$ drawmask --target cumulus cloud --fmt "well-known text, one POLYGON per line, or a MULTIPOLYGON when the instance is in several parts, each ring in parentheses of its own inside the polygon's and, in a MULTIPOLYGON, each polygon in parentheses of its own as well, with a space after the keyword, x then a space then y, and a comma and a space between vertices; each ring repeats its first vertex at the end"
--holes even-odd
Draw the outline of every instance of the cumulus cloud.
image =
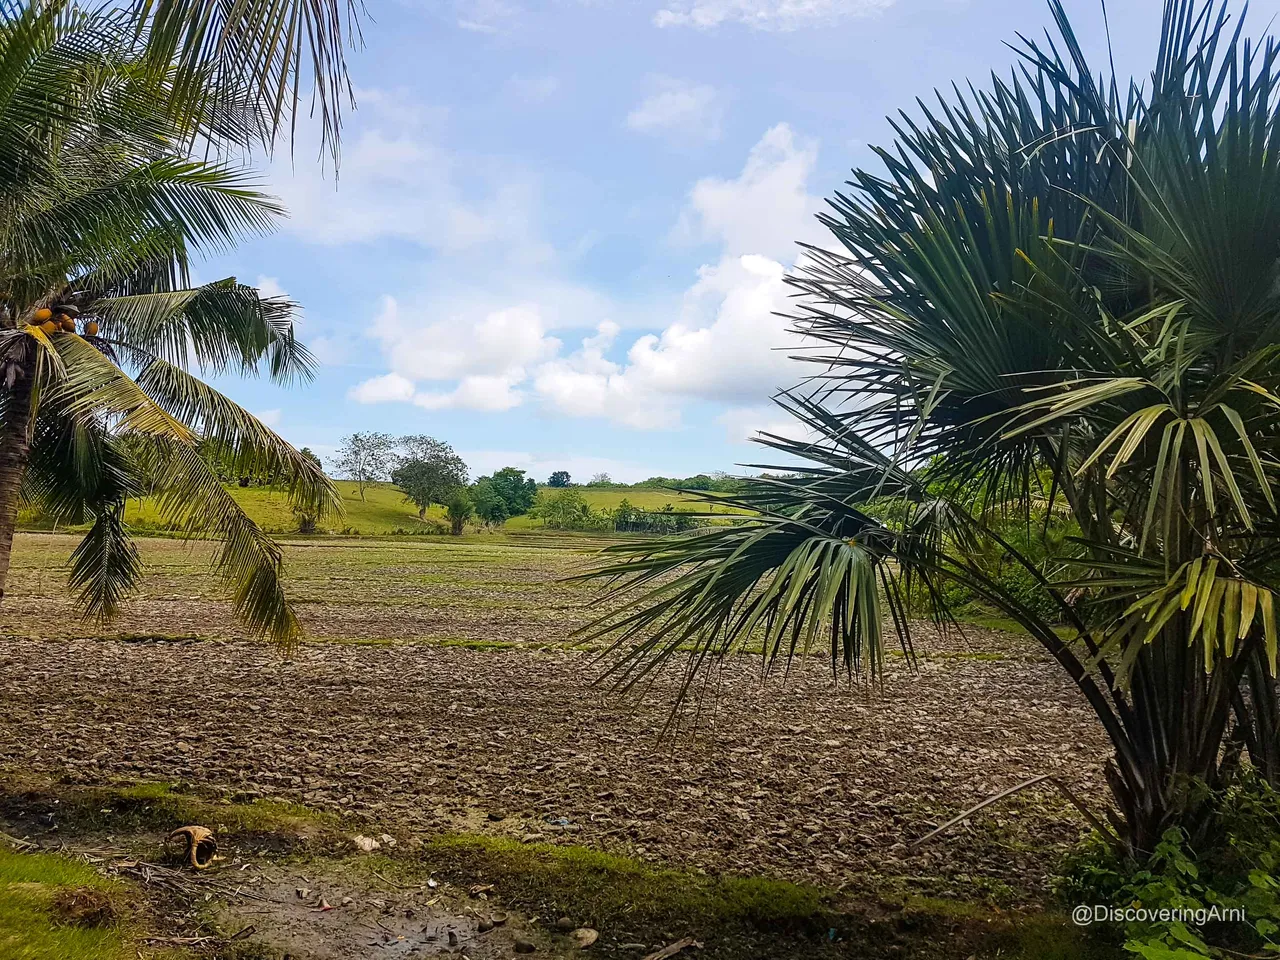
POLYGON ((659 27, 685 26, 701 29, 712 29, 726 23, 740 23, 756 29, 771 31, 785 31, 828 24, 852 17, 874 14, 892 6, 897 0, 678 0, 657 11, 652 21, 659 27))
POLYGON ((520 405, 524 396, 517 388, 530 366, 555 356, 561 341, 546 335, 541 316, 535 306, 521 305, 479 314, 457 314, 427 322, 420 311, 402 308, 396 299, 387 295, 372 328, 372 336, 377 340, 392 371, 362 382, 350 391, 350 398, 362 403, 408 402, 429 409, 457 408, 498 411, 520 405), (419 383, 457 382, 451 389, 419 388, 419 383))
MULTIPOLYGON (((698 400, 751 411, 773 392, 800 379, 804 371, 788 356, 798 344, 781 313, 787 310, 790 290, 783 281, 799 238, 820 240, 821 229, 811 220, 820 203, 806 188, 816 160, 816 147, 782 123, 765 132, 736 178, 706 178, 694 184, 676 230, 687 239, 716 244, 718 256, 698 269, 695 280, 669 314, 675 318, 628 343, 607 299, 581 286, 547 280, 525 287, 534 295, 515 301, 501 292, 411 303, 387 297, 371 329, 389 371, 353 387, 350 396, 359 403, 411 403, 430 409, 507 410, 533 399, 548 411, 568 416, 602 418, 631 428, 652 430, 679 426, 682 406, 698 400), (568 349, 551 331, 585 327, 593 331, 568 349)), ((745 415, 734 414, 725 428, 735 430, 745 415)))
POLYGON ((666 76, 655 76, 650 79, 651 93, 627 115, 626 124, 631 130, 641 133, 661 135, 679 141, 716 139, 720 136, 723 111, 718 92, 711 86, 690 83, 666 76))
POLYGON ((760 254, 791 264, 797 252, 796 241, 820 242, 824 231, 814 217, 821 207, 821 200, 806 191, 817 157, 817 143, 797 137, 789 125, 781 122, 768 130, 752 148, 740 176, 730 179, 711 177, 699 179, 690 192, 689 201, 676 226, 675 239, 684 241, 719 242, 727 254, 760 254))
POLYGON ((700 267, 695 284, 684 295, 679 319, 656 334, 646 334, 631 344, 622 363, 606 357, 618 330, 605 324, 574 353, 540 366, 534 380, 534 390, 550 407, 566 414, 601 416, 635 428, 655 429, 677 425, 682 401, 699 400, 747 406, 802 376, 787 350, 799 342, 780 313, 787 309, 788 289, 782 280, 796 248, 781 238, 819 237, 809 222, 820 201, 807 193, 807 181, 816 160, 816 146, 800 142, 788 126, 780 124, 767 132, 751 151, 742 173, 734 179, 702 179, 693 189, 679 229, 718 242, 724 252, 717 262, 700 267))
POLYGON ((621 365, 605 358, 604 354, 612 346, 620 328, 610 320, 599 324, 595 335, 584 339, 579 350, 570 355, 547 362, 539 368, 534 379, 534 389, 550 408, 570 416, 600 416, 637 429, 655 429, 679 423, 679 411, 670 400, 634 377, 626 376, 621 365))

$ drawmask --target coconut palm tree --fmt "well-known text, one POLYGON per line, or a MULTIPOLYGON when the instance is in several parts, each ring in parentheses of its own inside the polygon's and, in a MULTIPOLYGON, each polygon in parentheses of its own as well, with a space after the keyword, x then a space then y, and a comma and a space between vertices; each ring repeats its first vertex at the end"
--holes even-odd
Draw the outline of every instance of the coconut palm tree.
POLYGON ((242 233, 267 231, 282 211, 255 188, 234 162, 192 160, 191 146, 248 148, 261 134, 258 88, 222 75, 215 96, 185 96, 183 70, 155 70, 148 45, 129 10, 84 11, 64 1, 30 5, 0 18, 0 596, 6 579, 19 504, 35 504, 60 522, 91 524, 73 557, 71 577, 86 615, 108 618, 139 574, 139 560, 123 518, 126 499, 152 489, 164 514, 182 529, 212 533, 224 541, 216 566, 246 624, 283 642, 296 638, 298 624, 280 586, 281 553, 229 496, 209 463, 214 457, 235 463, 238 472, 276 477, 295 503, 317 516, 336 508, 335 490, 317 465, 190 371, 252 373, 264 368, 278 383, 309 377, 313 361, 294 335, 291 304, 230 280, 192 287, 187 268, 191 255, 232 244, 242 233))
POLYGON ((1141 87, 1097 74, 1088 65, 1059 1, 1050 2, 1061 41, 1020 43, 1021 69, 900 116, 880 172, 858 170, 824 215, 833 250, 810 249, 790 281, 800 296, 794 323, 811 345, 816 378, 777 399, 809 432, 803 442, 765 435, 764 444, 794 460, 717 502, 758 511, 757 520, 680 539, 622 545, 602 572, 632 605, 591 628, 616 643, 615 678, 633 684, 693 645, 688 673, 751 642, 776 663, 820 645, 849 670, 875 675, 885 648, 882 618, 910 651, 909 592, 958 583, 1021 625, 1069 675, 1106 730, 1115 752, 1105 771, 1114 802, 1108 832, 1130 854, 1148 853, 1170 825, 1196 831, 1206 820, 1196 782, 1220 786, 1245 756, 1274 784, 1280 781, 1280 709, 1276 678, 1280 535, 1274 490, 1280 458, 1280 47, 1250 41, 1222 4, 1167 0, 1156 67, 1141 87), (1047 507, 1071 517, 1080 534, 1043 565, 1012 546, 997 518, 1010 512, 1033 524, 1047 507), (978 560, 994 550, 1037 582, 1059 615, 1040 614, 978 560))

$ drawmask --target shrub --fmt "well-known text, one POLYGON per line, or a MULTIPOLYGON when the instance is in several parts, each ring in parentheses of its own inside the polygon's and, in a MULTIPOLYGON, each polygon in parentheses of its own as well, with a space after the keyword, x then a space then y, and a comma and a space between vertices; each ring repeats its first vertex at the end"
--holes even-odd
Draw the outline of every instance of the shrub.
POLYGON ((1070 903, 1187 911, 1194 919, 1135 920, 1122 924, 1126 950, 1146 960, 1190 960, 1214 957, 1280 953, 1280 795, 1261 779, 1247 772, 1228 788, 1208 796, 1210 814, 1194 840, 1181 828, 1170 828, 1145 863, 1122 859, 1100 838, 1093 836, 1066 863, 1057 890, 1070 903), (1226 920, 1223 911, 1242 911, 1244 920, 1226 920), (1194 914, 1205 920, 1197 927, 1194 914))

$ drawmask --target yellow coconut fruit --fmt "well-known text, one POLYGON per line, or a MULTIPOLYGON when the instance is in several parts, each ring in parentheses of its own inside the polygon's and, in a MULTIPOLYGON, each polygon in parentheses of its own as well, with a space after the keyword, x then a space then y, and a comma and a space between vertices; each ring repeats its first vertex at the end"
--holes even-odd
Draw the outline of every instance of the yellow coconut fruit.
POLYGON ((51 335, 58 329, 57 325, 51 320, 47 320, 40 325, 40 328, 46 336, 51 335))
POLYGON ((75 332, 76 328, 76 323, 71 317, 64 317, 61 321, 61 327, 64 332, 75 332))
POLYGON ((95 336, 98 334, 99 326, 97 322, 93 321, 89 321, 85 326, 85 334, 89 336, 95 336))
POLYGON ((41 308, 35 311, 34 316, 36 322, 41 324, 52 319, 52 311, 48 308, 41 308))

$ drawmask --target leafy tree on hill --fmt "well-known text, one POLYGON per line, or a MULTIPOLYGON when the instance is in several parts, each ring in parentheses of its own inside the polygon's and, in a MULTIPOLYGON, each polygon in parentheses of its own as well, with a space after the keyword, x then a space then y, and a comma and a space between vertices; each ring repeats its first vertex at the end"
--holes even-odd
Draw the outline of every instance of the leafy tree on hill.
POLYGON ((407 499, 419 507, 419 517, 423 518, 432 503, 447 504, 455 491, 466 486, 468 477, 468 467, 448 443, 423 436, 401 438, 401 444, 410 451, 407 458, 400 461, 391 474, 391 480, 405 495, 407 499))
POLYGON ((580 490, 573 488, 566 488, 540 498, 536 512, 547 528, 558 530, 585 530, 608 529, 612 523, 611 518, 607 513, 593 511, 580 490))
POLYGON ((365 487, 370 483, 385 479, 397 460, 397 440, 388 434, 377 432, 361 433, 357 432, 343 439, 335 460, 335 470, 346 478, 356 482, 361 500, 365 501, 365 487))
POLYGON ((604 472, 599 472, 591 477, 587 484, 590 487, 610 486, 613 482, 609 474, 604 472))
POLYGON ((489 477, 481 478, 478 483, 486 481, 490 484, 494 495, 498 497, 504 502, 508 516, 517 516, 528 512, 533 505, 537 495, 537 483, 531 478, 526 478, 524 470, 512 467, 504 467, 489 477))
POLYGON ((507 502, 490 478, 481 478, 471 487, 470 494, 476 514, 488 525, 496 526, 504 523, 511 515, 507 502))
POLYGON ((571 482, 571 477, 569 471, 560 470, 552 473, 548 481, 547 486, 554 488, 564 488, 569 486, 571 482))

